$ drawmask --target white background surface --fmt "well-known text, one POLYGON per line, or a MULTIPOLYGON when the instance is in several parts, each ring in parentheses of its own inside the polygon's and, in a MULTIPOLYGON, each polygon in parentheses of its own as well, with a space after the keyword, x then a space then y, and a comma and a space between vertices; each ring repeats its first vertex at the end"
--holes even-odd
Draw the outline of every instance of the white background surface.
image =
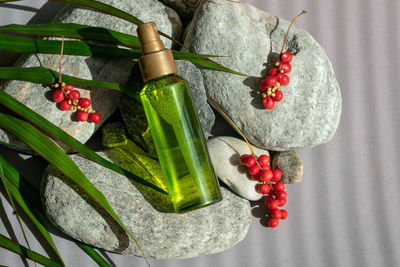
MULTIPOLYGON (((312 1, 308 0, 251 0, 252 5, 288 20, 304 8, 309 12, 295 23, 311 33, 326 51, 330 58, 342 91, 343 103, 341 122, 334 138, 327 144, 313 148, 297 150, 303 158, 305 172, 303 182, 287 186, 288 198, 287 209, 289 213, 288 219, 274 229, 265 228, 257 217, 258 212, 255 206, 252 225, 245 239, 234 247, 221 253, 182 260, 168 261, 150 260, 152 266, 293 266, 299 267, 314 266, 400 266, 400 166, 400 148, 399 143, 400 121, 399 60, 400 2, 396 0, 355 0, 351 1, 339 0, 312 1)), ((0 6, 0 24, 26 23, 33 17, 34 23, 39 23, 55 13, 60 6, 56 3, 48 4, 34 17, 38 10, 46 1, 35 1, 31 0, 0 6), (15 8, 18 4, 25 8, 15 8)), ((57 246, 67 266, 96 266, 94 262, 70 241, 53 234, 57 246)), ((23 157, 12 151, 0 146, 0 152, 32 180, 38 180, 45 163, 37 158, 23 157)), ((0 217, 0 233, 16 238, 23 244, 18 225, 7 201, 1 196, 0 217)), ((116 254, 106 252, 116 266, 146 266, 144 259, 116 254)), ((12 266, 35 265, 29 261, 22 261, 20 257, 0 248, 0 264, 12 266)), ((0 52, 1 65, 7 65, 11 56, 0 52)), ((31 245, 34 250, 45 254, 30 234, 31 245)))

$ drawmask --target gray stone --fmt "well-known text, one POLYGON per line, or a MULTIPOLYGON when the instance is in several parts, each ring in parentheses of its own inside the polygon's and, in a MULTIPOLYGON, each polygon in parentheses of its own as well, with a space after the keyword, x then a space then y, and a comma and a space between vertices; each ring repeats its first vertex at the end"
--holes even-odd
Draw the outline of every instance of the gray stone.
POLYGON ((184 44, 190 52, 203 53, 227 56, 214 60, 228 67, 250 75, 250 78, 217 71, 202 69, 204 84, 208 96, 213 96, 221 107, 234 122, 244 133, 251 143, 259 147, 280 151, 302 147, 310 147, 324 143, 330 140, 336 131, 339 121, 341 112, 341 93, 329 60, 324 50, 310 34, 294 25, 289 34, 287 47, 295 54, 292 61, 292 72, 288 74, 291 80, 289 86, 282 86, 283 100, 277 104, 273 110, 267 110, 263 107, 259 87, 261 76, 266 77, 267 72, 265 64, 269 66, 276 62, 276 57, 280 51, 289 22, 264 12, 248 4, 222 0, 207 1, 197 10, 194 18, 189 26, 184 44))
MULTIPOLYGON (((70 111, 66 112, 59 109, 55 103, 50 101, 51 97, 51 91, 39 84, 17 81, 10 81, 3 87, 6 92, 80 141, 85 143, 101 125, 117 108, 119 100, 119 94, 111 90, 99 88, 79 88, 82 97, 89 97, 92 101, 92 106, 102 116, 102 120, 99 124, 77 122, 75 113, 70 111)), ((63 56, 62 73, 86 79, 126 82, 135 61, 126 59, 112 59, 69 56, 63 56)), ((158 29, 179 38, 181 30, 181 23, 175 11, 154 0, 139 1, 123 0, 101 0, 103 2, 122 9, 145 21, 156 21, 158 29)), ((136 35, 136 25, 115 17, 75 6, 68 6, 56 17, 55 22, 70 23, 76 23, 94 26, 99 26, 122 32, 136 35)), ((23 57, 15 65, 19 67, 37 67, 41 66, 58 71, 59 67, 59 55, 44 55, 38 54, 23 57)), ((30 153, 30 149, 8 133, 0 131, 0 143, 30 153)), ((171 47, 171 40, 164 39, 166 45, 171 47)))
MULTIPOLYGON (((230 248, 245 237, 251 222, 251 212, 249 202, 222 187, 223 200, 218 203, 198 210, 183 214, 170 213, 170 210, 157 211, 155 206, 168 206, 167 196, 150 189, 146 189, 153 192, 154 196, 146 199, 143 196, 143 187, 135 187, 136 184, 129 179, 79 156, 73 155, 71 157, 90 181, 103 193, 121 220, 137 240, 147 257, 159 259, 185 258, 218 252, 230 248), (153 197, 158 194, 164 197, 153 197), (150 202, 145 200, 150 198, 150 202)), ((108 217, 97 209, 95 205, 88 201, 83 193, 57 171, 53 166, 49 166, 46 170, 42 181, 41 194, 45 212, 52 223, 66 234, 78 240, 107 250, 125 254, 142 256, 140 252, 133 241, 128 239, 127 235, 108 217)), ((105 153, 98 153, 104 157, 105 153)), ((128 166, 130 162, 124 162, 128 166)))
MULTIPOLYGON (((189 62, 181 60, 177 60, 176 62, 179 73, 177 74, 179 75, 188 81, 189 86, 192 93, 195 107, 197 109, 201 125, 206 138, 210 137, 210 132, 215 120, 215 116, 211 108, 207 102, 207 97, 205 93, 202 76, 200 70, 195 67, 195 65, 189 62)), ((156 157, 156 153, 152 138, 142 105, 137 101, 122 95, 120 103, 120 112, 126 127, 133 140, 139 144, 145 151, 156 157)), ((136 72, 131 75, 130 83, 138 90, 143 87, 140 76, 136 72)))
POLYGON ((282 172, 282 176, 281 181, 285 183, 291 183, 300 182, 303 177, 303 164, 301 159, 299 155, 293 150, 288 150, 290 151, 279 152, 274 155, 272 163, 272 167, 280 169, 282 172))
MULTIPOLYGON (((262 195, 255 189, 259 182, 252 180, 247 167, 240 164, 240 156, 246 154, 252 154, 246 142, 234 137, 224 136, 222 137, 218 137, 212 138, 207 141, 208 148, 213 165, 217 176, 221 180, 234 191, 241 196, 249 200, 255 201, 261 199, 262 195)), ((270 156, 268 151, 252 146, 256 156, 265 155, 270 156)))
POLYGON ((180 16, 188 19, 192 17, 195 11, 198 6, 203 0, 160 0, 161 2, 177 11, 180 16))

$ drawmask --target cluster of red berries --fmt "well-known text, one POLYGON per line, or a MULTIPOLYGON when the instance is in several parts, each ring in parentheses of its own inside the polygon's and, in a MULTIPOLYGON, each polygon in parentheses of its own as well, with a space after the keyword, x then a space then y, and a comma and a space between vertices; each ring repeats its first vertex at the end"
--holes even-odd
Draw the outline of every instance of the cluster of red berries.
POLYGON ((288 34, 290 29, 296 19, 301 15, 307 13, 304 10, 296 16, 291 22, 286 32, 282 47, 280 54, 280 59, 276 62, 274 67, 269 70, 269 76, 265 79, 261 81, 260 85, 261 95, 263 99, 262 102, 266 109, 273 109, 275 106, 275 102, 278 102, 282 100, 283 96, 280 86, 284 86, 288 85, 290 80, 287 74, 291 72, 292 68, 290 63, 293 56, 291 52, 287 51, 283 53, 288 34))
POLYGON ((54 89, 55 89, 52 94, 52 99, 59 104, 60 109, 65 111, 70 110, 78 110, 77 117, 79 121, 84 122, 88 120, 88 119, 94 123, 100 122, 101 118, 100 114, 99 114, 94 110, 90 107, 91 103, 90 99, 86 98, 81 98, 79 90, 74 90, 74 85, 67 85, 63 82, 59 82, 52 85, 54 89))
POLYGON ((269 227, 273 228, 279 225, 279 219, 286 219, 288 214, 286 210, 277 208, 284 206, 286 203, 287 194, 284 190, 286 185, 282 182, 280 180, 282 176, 282 172, 276 168, 271 170, 270 163, 270 157, 266 155, 261 155, 257 160, 255 156, 245 154, 240 157, 240 163, 248 167, 248 171, 251 176, 253 180, 261 182, 257 187, 258 192, 266 196, 265 203, 268 209, 268 223, 269 227))
POLYGON ((290 80, 287 74, 290 73, 292 68, 290 63, 292 59, 292 54, 288 51, 280 54, 280 61, 277 61, 274 68, 270 69, 269 76, 265 79, 261 81, 260 86, 260 90, 262 91, 261 95, 263 99, 263 105, 268 109, 273 109, 275 105, 275 102, 278 102, 282 100, 283 96, 280 86, 284 86, 288 85, 290 80))

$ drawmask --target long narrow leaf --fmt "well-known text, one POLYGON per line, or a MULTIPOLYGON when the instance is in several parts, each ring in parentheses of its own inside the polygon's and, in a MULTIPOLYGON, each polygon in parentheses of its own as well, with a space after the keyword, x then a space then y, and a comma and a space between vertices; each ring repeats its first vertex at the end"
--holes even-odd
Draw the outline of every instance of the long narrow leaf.
POLYGON ((140 249, 140 247, 136 240, 121 221, 102 193, 88 180, 70 157, 60 148, 38 130, 30 124, 9 114, 0 112, 0 127, 10 132, 18 137, 18 138, 29 146, 49 162, 55 166, 93 200, 128 234, 140 249))
POLYGON ((4 91, 0 90, 0 104, 11 110, 17 114, 35 125, 44 131, 48 134, 58 139, 77 151, 91 160, 96 162, 103 166, 108 168, 116 172, 126 176, 131 179, 137 182, 152 188, 155 190, 165 194, 168 194, 164 190, 135 175, 128 171, 119 167, 113 163, 103 158, 97 154, 92 150, 47 120, 7 94, 4 91))
MULTIPOLYGON (((25 200, 31 204, 32 208, 42 211, 41 200, 39 196, 39 191, 24 180, 20 176, 13 166, 11 166, 0 154, 0 174, 1 172, 1 167, 3 167, 4 173, 8 173, 5 176, 9 183, 17 189, 21 195, 23 195, 25 200)), ((86 253, 96 262, 101 266, 109 266, 106 260, 100 255, 91 247, 78 241, 74 241, 78 247, 79 247, 86 253)), ((44 230, 46 233, 47 231, 45 228, 44 230)), ((31 216, 34 216, 33 212, 31 216)), ((51 235, 50 238, 51 241, 51 235)))
POLYGON ((34 215, 33 213, 25 202, 22 196, 16 187, 7 179, 2 179, 5 187, 9 190, 12 197, 17 202, 19 206, 27 216, 45 240, 57 257, 58 262, 62 265, 64 265, 64 264, 60 255, 55 245, 53 240, 50 235, 46 229, 39 221, 34 215))
MULTIPOLYGON (((61 50, 61 41, 55 40, 34 39, 20 36, 0 35, 0 49, 23 53, 36 53, 55 54, 59 54, 61 50)), ((140 57, 141 53, 140 49, 125 49, 114 47, 107 47, 90 44, 78 41, 64 41, 64 47, 63 54, 66 55, 91 56, 106 57, 116 57, 133 58, 135 59, 140 57)))
MULTIPOLYGON (((25 241, 29 249, 31 249, 23 226, 21 222, 20 217, 18 213, 18 211, 15 205, 14 200, 11 194, 10 189, 6 180, 6 179, 2 165, 1 163, 0 165, 0 178, 5 189, 7 196, 14 211, 16 215, 16 218, 19 225, 25 241)), ((0 156, 1 158, 1 154, 0 156)))
POLYGON ((18 244, 12 240, 1 234, 0 235, 0 246, 13 252, 26 257, 45 266, 56 267, 61 267, 63 266, 47 258, 40 254, 28 249, 25 247, 18 244))
POLYGON ((0 33, 11 33, 26 34, 38 36, 59 37, 87 40, 93 40, 112 43, 118 44, 131 47, 140 47, 140 42, 137 36, 131 35, 100 27, 93 27, 85 25, 69 23, 47 23, 49 24, 26 25, 12 24, 0 26, 0 33))
POLYGON ((83 243, 76 241, 76 245, 79 247, 95 261, 99 266, 104 267, 111 267, 111 266, 99 253, 94 250, 94 248, 83 243))
MULTIPOLYGON (((134 24, 139 25, 144 23, 143 21, 133 16, 126 12, 114 7, 104 3, 93 0, 49 0, 52 1, 61 2, 76 5, 87 7, 106 14, 112 15, 130 22, 134 24)), ((181 46, 183 46, 181 43, 174 38, 165 33, 161 31, 158 31, 160 35, 161 35, 173 41, 181 46)))
MULTIPOLYGON (((128 47, 140 47, 140 43, 137 36, 127 34, 115 31, 100 27, 94 27, 78 24, 70 24, 48 23, 50 24, 26 25, 13 24, 2 26, 0 26, 0 33, 11 33, 26 34, 38 36, 61 37, 86 40, 93 40, 116 44, 128 47)), ((221 57, 215 55, 190 53, 175 51, 173 50, 174 57, 177 59, 196 58, 200 58, 221 57)), ((3 49, 9 50, 13 48, 12 46, 2 45, 3 49)), ((59 50, 59 44, 53 43, 59 50)), ((29 51, 20 51, 24 53, 29 51)), ((20 39, 20 41, 24 41, 24 39, 20 39)), ((141 50, 133 50, 136 52, 141 50)), ((30 50, 34 50, 31 47, 30 50)))
POLYGON ((206 59, 191 58, 187 58, 186 60, 206 68, 230 73, 242 76, 247 76, 249 75, 233 70, 228 68, 212 60, 206 59))
MULTIPOLYGON (((51 84, 57 81, 59 73, 55 71, 46 68, 40 67, 27 68, 11 67, 0 67, 0 79, 11 80, 18 80, 41 84, 51 84)), ((97 87, 111 89, 123 92, 129 94, 129 92, 124 84, 114 82, 96 81, 78 78, 72 76, 66 75, 62 75, 62 80, 68 84, 72 84, 79 87, 97 87)))

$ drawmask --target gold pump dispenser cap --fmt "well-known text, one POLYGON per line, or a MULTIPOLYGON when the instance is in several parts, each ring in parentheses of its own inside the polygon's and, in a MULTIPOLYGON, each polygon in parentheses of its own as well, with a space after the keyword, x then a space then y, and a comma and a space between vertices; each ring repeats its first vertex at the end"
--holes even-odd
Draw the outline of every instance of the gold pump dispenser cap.
POLYGON ((169 74, 173 74, 178 72, 176 66, 171 50, 165 48, 163 43, 160 38, 154 22, 150 22, 139 25, 137 29, 137 33, 141 44, 142 57, 138 60, 143 80, 145 82, 149 80, 169 74))

